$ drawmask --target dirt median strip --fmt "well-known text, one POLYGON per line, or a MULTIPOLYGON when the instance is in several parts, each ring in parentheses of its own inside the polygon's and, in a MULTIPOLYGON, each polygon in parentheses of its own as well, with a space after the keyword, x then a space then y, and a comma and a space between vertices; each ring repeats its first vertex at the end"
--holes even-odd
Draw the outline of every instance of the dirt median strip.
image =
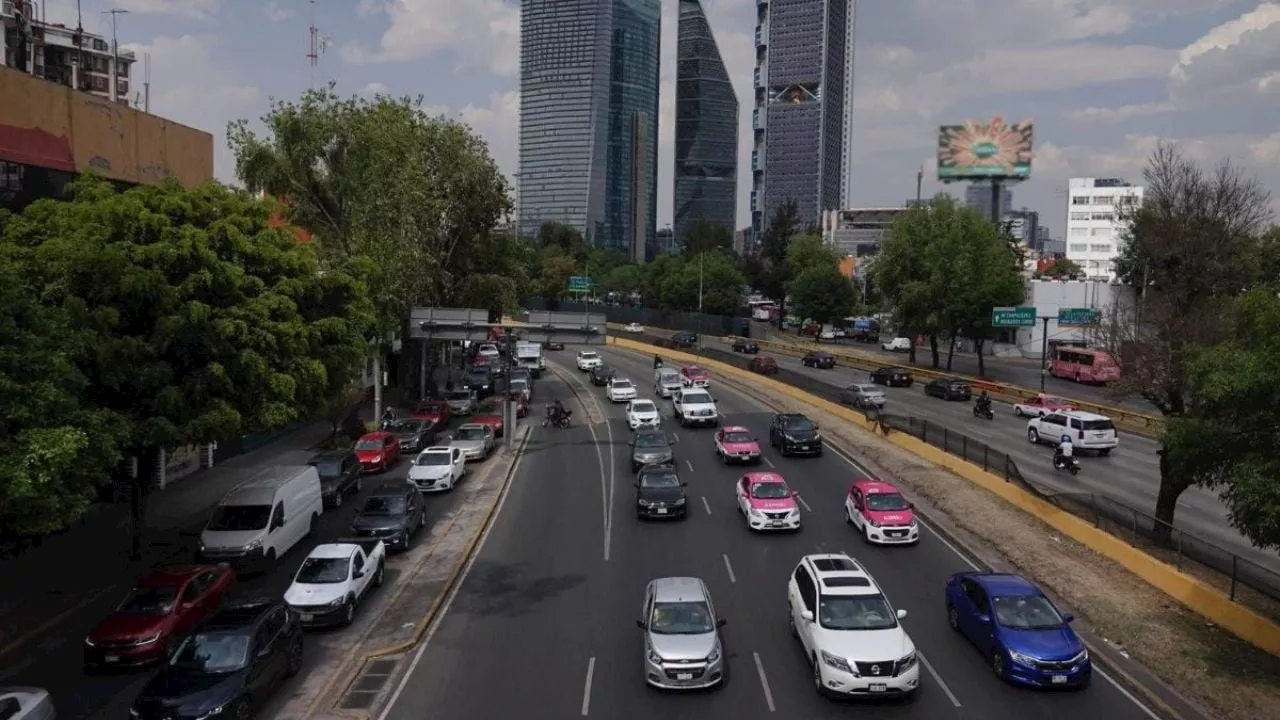
POLYGON ((1210 623, 1112 561, 1058 533, 1033 516, 963 478, 927 462, 813 404, 804 403, 770 390, 765 382, 748 385, 734 376, 719 379, 776 410, 803 411, 815 420, 835 446, 881 476, 892 478, 906 492, 916 496, 928 516, 975 559, 1033 577, 1079 616, 1083 629, 1100 639, 1120 657, 1114 668, 1142 697, 1172 716, 1190 718, 1194 713, 1231 720, 1273 720, 1280 717, 1280 660, 1210 623), (1145 670, 1160 681, 1154 688, 1139 679, 1145 670), (1138 662, 1133 672, 1124 669, 1128 657, 1138 662))
POLYGON ((602 423, 606 421, 606 416, 602 410, 599 403, 594 395, 590 393, 584 381, 573 374, 574 370, 567 369, 559 367, 558 363, 548 364, 548 369, 567 386, 582 408, 588 423, 593 425, 602 423))

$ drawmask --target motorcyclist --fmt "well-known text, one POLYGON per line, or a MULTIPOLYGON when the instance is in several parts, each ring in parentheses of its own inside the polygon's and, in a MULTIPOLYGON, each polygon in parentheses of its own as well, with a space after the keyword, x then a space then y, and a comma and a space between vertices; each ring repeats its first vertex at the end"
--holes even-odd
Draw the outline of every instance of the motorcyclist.
POLYGON ((1073 461, 1073 446, 1070 437, 1065 434, 1061 436, 1061 441, 1055 450, 1054 461, 1055 468, 1065 467, 1073 461))
POLYGON ((991 400, 987 392, 984 389, 976 399, 976 407, 979 411, 984 413, 989 411, 991 408, 991 400))
POLYGON ((659 354, 655 354, 654 359, 654 369, 658 369, 663 367, 663 360, 659 354))

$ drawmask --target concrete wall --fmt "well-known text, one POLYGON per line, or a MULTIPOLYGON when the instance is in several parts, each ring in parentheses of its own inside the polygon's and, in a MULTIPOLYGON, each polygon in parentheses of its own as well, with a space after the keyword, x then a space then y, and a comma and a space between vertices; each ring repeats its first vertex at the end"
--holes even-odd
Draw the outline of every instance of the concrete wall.
MULTIPOLYGON (((1068 341, 1072 343, 1096 346, 1101 341, 1094 329, 1079 327, 1059 327, 1056 318, 1059 310, 1066 308, 1093 308, 1099 310, 1105 319, 1109 310, 1119 301, 1124 308, 1132 305, 1133 292, 1131 288, 1098 281, 1082 281, 1035 280, 1028 281, 1026 301, 1022 304, 1037 307, 1037 317, 1051 317, 1047 327, 1049 341, 1068 341)), ((1017 344, 1023 356, 1029 358, 1041 358, 1042 342, 1045 326, 1044 322, 1037 322, 1036 326, 1017 330, 1017 344)))
POLYGON ((149 183, 171 176, 186 186, 195 186, 213 177, 213 135, 95 96, 37 78, 11 68, 0 67, 0 159, 59 170, 92 171, 109 178, 132 183, 149 183))

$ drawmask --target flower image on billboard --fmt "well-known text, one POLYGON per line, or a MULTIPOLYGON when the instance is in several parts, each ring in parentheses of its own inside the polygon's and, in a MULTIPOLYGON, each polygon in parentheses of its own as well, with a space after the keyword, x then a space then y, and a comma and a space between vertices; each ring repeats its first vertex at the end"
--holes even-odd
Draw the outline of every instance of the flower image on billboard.
POLYGON ((1029 120, 1014 124, 1006 123, 1003 117, 996 116, 990 122, 967 120, 961 125, 940 126, 937 156, 938 179, 943 182, 982 179, 1009 179, 1024 180, 1030 177, 1033 152, 1033 123, 1029 120))

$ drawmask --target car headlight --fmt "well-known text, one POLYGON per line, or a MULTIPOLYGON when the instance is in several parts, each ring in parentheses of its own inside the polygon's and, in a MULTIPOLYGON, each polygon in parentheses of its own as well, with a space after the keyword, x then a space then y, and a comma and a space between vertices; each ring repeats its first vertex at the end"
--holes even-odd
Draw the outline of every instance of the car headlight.
POLYGON ((877 528, 881 527, 881 523, 875 520, 867 518, 868 524, 872 526, 877 528))
POLYGON ((673 504, 673 505, 678 506, 682 506, 686 504, 686 498, 678 498, 673 504))
POLYGON ((91 638, 87 637, 84 640, 84 645, 88 647, 95 647, 96 645, 91 638))
POLYGON ((854 672, 847 660, 843 658, 833 655, 825 651, 820 651, 820 655, 823 662, 829 666, 838 670, 850 673, 854 672))
POLYGON ((202 720, 219 715, 223 712, 225 706, 219 706, 215 707, 202 715, 197 716, 196 720, 202 720))
POLYGON ((1030 666, 1035 664, 1036 658, 1026 654, 1013 650, 1009 650, 1009 654, 1012 661, 1019 664, 1030 666))
POLYGON ((900 671, 905 670, 915 665, 918 660, 917 653, 913 651, 899 660, 898 664, 900 671))
POLYGON ((242 551, 248 552, 262 548, 262 539, 257 539, 242 546, 242 551))
POLYGON ((759 510, 752 507, 749 511, 749 516, 756 518, 763 518, 764 514, 759 510))
POLYGON ((379 462, 383 460, 383 456, 381 453, 374 455, 372 459, 374 463, 375 462, 379 462))
POLYGON ((656 664, 660 664, 664 662, 664 659, 653 650, 651 648, 648 652, 648 657, 649 661, 656 664))
POLYGON ((1069 661, 1075 664, 1079 664, 1089 660, 1089 653, 1087 649, 1088 648, 1084 648, 1076 655, 1069 661))
POLYGON ((338 607, 342 606, 345 602, 345 598, 340 597, 333 600, 326 604, 329 607, 338 607))
POLYGON ((133 644, 136 646, 143 646, 156 643, 160 638, 161 634, 158 632, 153 634, 136 640, 133 644))
POLYGON ((719 648, 717 647, 707 656, 706 661, 708 663, 715 663, 720 659, 721 655, 719 648))

